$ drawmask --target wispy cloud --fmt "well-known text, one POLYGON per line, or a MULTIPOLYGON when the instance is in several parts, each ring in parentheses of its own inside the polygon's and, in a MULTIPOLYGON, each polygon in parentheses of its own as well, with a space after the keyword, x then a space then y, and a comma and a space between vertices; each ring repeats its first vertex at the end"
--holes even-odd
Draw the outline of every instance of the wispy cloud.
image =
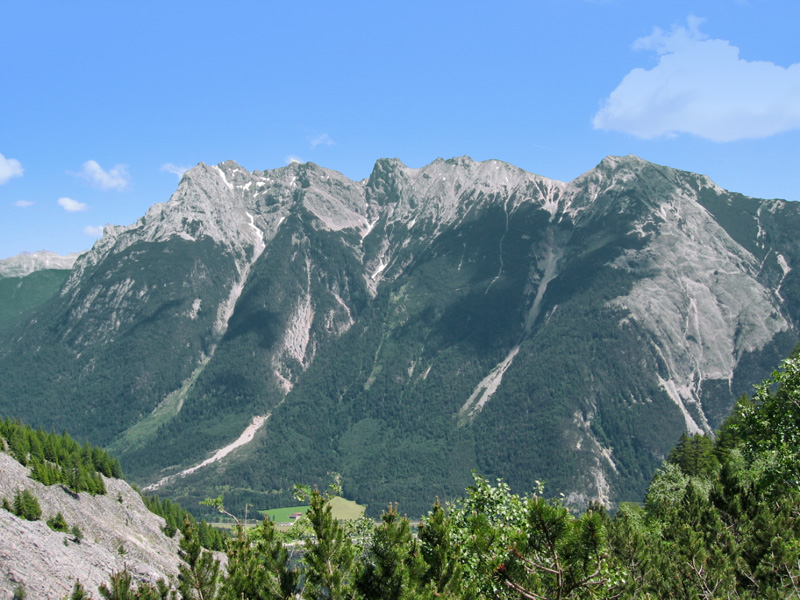
POLYGON ((82 164, 82 170, 76 175, 88 181, 94 186, 105 190, 112 189, 124 189, 129 185, 130 178, 125 165, 116 165, 108 170, 104 170, 95 160, 89 160, 82 164))
POLYGON ((67 197, 63 197, 58 199, 58 204, 63 207, 66 211, 71 212, 76 212, 85 211, 88 207, 88 205, 77 201, 67 197))
POLYGON ((181 166, 170 163, 166 163, 162 165, 161 170, 175 175, 181 179, 182 175, 192 167, 185 166, 181 166))
POLYGON ((288 155, 285 160, 286 164, 288 165, 294 163, 303 163, 302 159, 292 155, 288 155))
POLYGON ((330 146, 335 144, 334 140, 326 133, 322 133, 311 138, 310 143, 311 149, 314 149, 321 145, 330 146))
POLYGON ((90 226, 92 225, 84 227, 83 231, 86 235, 97 238, 102 237, 104 228, 101 226, 90 226))
POLYGON ((19 200, 14 203, 15 206, 24 208, 27 207, 34 205, 34 201, 20 200, 19 200))
POLYGON ((720 142, 767 137, 782 132, 800 128, 800 62, 785 68, 766 61, 747 61, 739 58, 739 49, 726 40, 710 39, 698 29, 703 20, 690 15, 686 26, 676 26, 668 33, 656 27, 650 36, 635 40, 634 49, 655 52, 659 57, 658 65, 649 70, 638 68, 628 73, 608 98, 593 120, 595 129, 622 131, 641 138, 670 137, 685 133, 720 142))
POLYGON ((2 154, 0 154, 0 185, 4 184, 13 177, 21 177, 24 170, 19 161, 15 159, 7 158, 2 154))

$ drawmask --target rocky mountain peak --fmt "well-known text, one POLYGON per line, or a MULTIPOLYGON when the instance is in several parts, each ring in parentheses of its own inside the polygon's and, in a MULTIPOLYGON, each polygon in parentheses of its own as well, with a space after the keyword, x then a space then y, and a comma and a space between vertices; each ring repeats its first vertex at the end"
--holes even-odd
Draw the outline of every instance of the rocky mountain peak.
POLYGON ((421 168, 409 168, 397 159, 382 159, 377 162, 367 184, 367 198, 382 206, 389 206, 388 211, 391 220, 407 222, 431 221, 436 229, 450 225, 477 205, 488 204, 510 200, 509 210, 516 203, 527 201, 545 204, 552 203, 565 184, 536 175, 499 160, 474 161, 469 157, 463 156, 445 160, 440 158, 421 168))
POLYGON ((73 253, 66 255, 59 255, 53 252, 42 250, 35 252, 24 252, 15 256, 0 260, 0 277, 24 277, 36 271, 48 269, 68 270, 72 268, 80 253, 73 253))
POLYGON ((597 168, 603 169, 609 171, 613 171, 619 169, 631 169, 631 170, 653 164, 633 154, 628 154, 630 155, 622 156, 608 155, 602 159, 597 168))
POLYGON ((633 155, 626 156, 607 156, 595 167, 568 183, 561 204, 561 210, 576 222, 585 219, 591 220, 610 213, 625 213, 632 217, 643 214, 645 219, 649 219, 652 212, 658 212, 660 205, 674 196, 677 189, 686 189, 690 196, 694 194, 690 180, 686 175, 695 175, 652 163, 633 155))

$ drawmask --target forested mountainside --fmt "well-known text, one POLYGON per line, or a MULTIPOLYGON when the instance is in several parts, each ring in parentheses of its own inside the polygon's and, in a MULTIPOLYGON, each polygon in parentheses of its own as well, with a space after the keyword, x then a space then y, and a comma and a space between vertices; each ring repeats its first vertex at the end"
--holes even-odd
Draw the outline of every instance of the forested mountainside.
POLYGON ((344 495, 367 504, 372 515, 393 500, 411 515, 427 510, 432 494, 445 499, 459 495, 475 470, 489 477, 502 477, 516 490, 530 490, 539 479, 576 506, 594 499, 609 503, 640 499, 652 475, 682 432, 709 432, 720 425, 737 399, 797 343, 800 318, 800 206, 783 201, 754 199, 722 190, 707 178, 629 157, 610 157, 571 183, 556 182, 498 161, 440 160, 417 170, 395 160, 378 160, 369 179, 357 183, 311 163, 252 173, 231 162, 189 170, 169 202, 155 205, 132 227, 108 227, 93 249, 81 256, 57 296, 1 335, 0 412, 46 427, 64 428, 114 450, 133 479, 190 505, 224 490, 230 508, 287 504, 294 483, 323 481, 331 470, 343 474, 344 495), (230 453, 212 454, 239 438, 240 445, 230 453))
MULTIPOLYGON (((93 598, 95 588, 105 599, 192 600, 349 598, 353 600, 407 599, 498 600, 574 599, 797 598, 800 593, 800 480, 800 360, 797 351, 770 378, 758 386, 752 399, 744 395, 713 439, 702 434, 682 436, 650 483, 643 503, 622 504, 613 518, 601 505, 593 504, 579 516, 569 512, 562 499, 549 499, 541 481, 525 494, 514 494, 503 481, 492 483, 476 475, 464 496, 444 505, 436 500, 414 536, 409 520, 391 503, 377 523, 364 519, 342 523, 333 518, 329 493, 299 485, 298 498, 308 501, 308 511, 285 533, 267 518, 258 526, 245 529, 237 523, 234 537, 226 540, 227 565, 221 569, 219 559, 201 547, 196 531, 187 526, 181 540, 177 573, 154 582, 166 560, 157 536, 139 535, 119 546, 135 550, 134 557, 159 561, 143 571, 137 562, 110 572, 99 586, 95 578, 102 542, 87 543, 59 532, 67 528, 63 514, 47 520, 52 531, 20 527, 41 515, 38 503, 28 489, 17 490, 13 508, 6 501, 0 513, 0 557, 7 546, 13 548, 10 575, 0 585, 13 584, 14 597, 67 598, 62 591, 72 583, 71 600, 93 598), (63 538, 67 550, 54 552, 46 546, 52 536, 63 538), (60 573, 35 560, 60 555, 60 573), (90 556, 93 570, 82 570, 90 556), (84 580, 75 580, 76 568, 84 580)), ((68 518, 105 522, 101 536, 119 535, 119 514, 135 517, 121 492, 111 511, 100 512, 87 498, 75 497, 75 505, 92 515, 70 512, 68 518)), ((30 483, 16 473, 25 469, 0 451, 0 462, 6 457, 0 483, 17 475, 17 486, 30 483)), ((16 454, 22 454, 18 427, 9 437, 7 421, 3 433, 9 441, 16 434, 16 454)), ((221 498, 211 502, 224 512, 221 498)), ((32 442, 28 459, 38 453, 32 442)), ((81 462, 92 461, 86 451, 81 462)))
POLYGON ((55 296, 66 279, 78 255, 74 254, 61 256, 51 252, 38 251, 0 260, 0 328, 32 312, 45 302, 55 296))

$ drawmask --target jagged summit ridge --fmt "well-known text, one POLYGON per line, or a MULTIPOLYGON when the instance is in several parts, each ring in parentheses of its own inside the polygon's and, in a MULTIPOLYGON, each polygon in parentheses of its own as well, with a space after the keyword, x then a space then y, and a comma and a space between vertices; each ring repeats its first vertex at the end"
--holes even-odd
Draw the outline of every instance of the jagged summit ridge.
MULTIPOLYGON (((162 241, 176 236, 190 241, 204 236, 234 249, 244 259, 247 249, 257 243, 253 238, 250 217, 268 243, 298 200, 298 191, 302 191, 299 202, 329 230, 354 229, 367 236, 382 217, 389 224, 400 223, 411 229, 418 223, 431 222, 439 229, 451 225, 480 205, 502 200, 510 211, 525 201, 541 205, 553 215, 564 214, 575 216, 607 185, 608 172, 613 173, 612 187, 624 184, 652 164, 632 155, 625 157, 607 157, 595 168, 568 183, 539 176, 498 160, 475 161, 465 156, 445 160, 440 158, 421 168, 408 168, 398 159, 379 159, 367 180, 356 182, 335 171, 309 163, 293 163, 279 169, 249 172, 232 160, 210 166, 202 162, 185 173, 177 189, 168 202, 153 205, 139 221, 128 227, 106 226, 103 237, 90 252, 84 254, 68 286, 80 277, 85 265, 96 264, 112 250, 122 251, 133 241, 162 241)), ((706 178, 708 186, 718 188, 706 178)))
MULTIPOLYGON (((185 173, 177 190, 167 203, 154 204, 144 217, 129 227, 108 226, 103 234, 116 241, 126 232, 135 231, 149 241, 159 241, 175 235, 189 239, 197 235, 206 235, 217 241, 230 241, 231 230, 226 228, 244 222, 242 213, 250 212, 256 215, 257 224, 270 231, 267 221, 280 219, 296 200, 295 191, 304 190, 302 204, 331 230, 366 227, 379 206, 390 203, 395 194, 404 191, 421 199, 410 206, 403 204, 393 207, 392 212, 404 214, 422 212, 421 216, 436 216, 445 225, 452 220, 462 190, 474 185, 486 196, 526 188, 532 184, 546 190, 553 196, 567 184, 529 173, 499 160, 474 161, 467 156, 447 160, 439 159, 422 168, 408 168, 397 159, 379 159, 369 180, 354 182, 338 172, 309 163, 293 163, 279 169, 249 172, 232 160, 210 166, 202 162, 185 173), (391 177, 391 192, 386 189, 386 177, 391 177)), ((98 242, 102 249, 108 245, 98 242)))
POLYGON ((480 201, 489 201, 501 195, 511 197, 516 194, 516 201, 533 200, 552 200, 566 184, 533 174, 498 160, 475 161, 465 156, 446 160, 438 159, 424 167, 415 169, 407 167, 397 159, 383 159, 377 162, 368 183, 371 198, 380 206, 393 205, 391 215, 399 221, 408 221, 414 218, 433 219, 441 226, 449 225, 480 201), (539 193, 531 193, 539 187, 539 193))
MULTIPOLYGON (((206 236, 236 254, 240 273, 253 247, 272 239, 287 216, 300 205, 318 219, 323 228, 332 231, 352 228, 365 238, 380 220, 387 226, 401 224, 410 231, 416 224, 430 223, 433 236, 479 207, 503 200, 507 210, 513 210, 521 201, 540 204, 553 215, 564 209, 560 202, 566 184, 530 173, 498 160, 474 161, 467 156, 448 160, 439 159, 422 168, 408 168, 398 159, 379 159, 369 180, 356 182, 335 171, 309 163, 293 163, 279 169, 249 172, 232 160, 210 166, 202 162, 185 173, 177 189, 168 202, 155 204, 131 227, 105 226, 103 237, 78 262, 63 291, 67 293, 81 279, 86 268, 96 265, 112 252, 122 252, 135 242, 160 242, 175 237, 190 241, 206 236)), ((388 254, 385 248, 378 260, 368 256, 372 273, 387 261, 388 254)))

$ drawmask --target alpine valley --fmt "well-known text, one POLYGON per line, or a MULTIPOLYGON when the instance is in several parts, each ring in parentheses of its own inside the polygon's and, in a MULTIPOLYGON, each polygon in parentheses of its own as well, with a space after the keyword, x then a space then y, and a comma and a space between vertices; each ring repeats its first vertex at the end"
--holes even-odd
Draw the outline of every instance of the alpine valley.
POLYGON ((722 190, 706 177, 627 157, 610 157, 569 184, 551 180, 500 162, 454 158, 413 170, 395 159, 378 160, 369 179, 358 182, 310 163, 250 173, 232 161, 188 170, 174 195, 128 227, 107 226, 102 238, 67 271, 45 261, 47 272, 2 270, 1 301, 30 289, 36 303, 8 314, 0 324, 0 414, 102 445, 118 456, 128 478, 194 509, 200 499, 222 495, 233 512, 291 504, 293 483, 326 485, 334 472, 342 475, 343 493, 376 514, 392 500, 411 516, 427 512, 437 494, 442 501, 462 494, 474 471, 525 492, 544 480, 547 495, 563 494, 571 505, 641 500, 652 475, 683 432, 714 432, 742 393, 748 392, 797 344, 800 328, 800 204, 758 199, 722 190))

